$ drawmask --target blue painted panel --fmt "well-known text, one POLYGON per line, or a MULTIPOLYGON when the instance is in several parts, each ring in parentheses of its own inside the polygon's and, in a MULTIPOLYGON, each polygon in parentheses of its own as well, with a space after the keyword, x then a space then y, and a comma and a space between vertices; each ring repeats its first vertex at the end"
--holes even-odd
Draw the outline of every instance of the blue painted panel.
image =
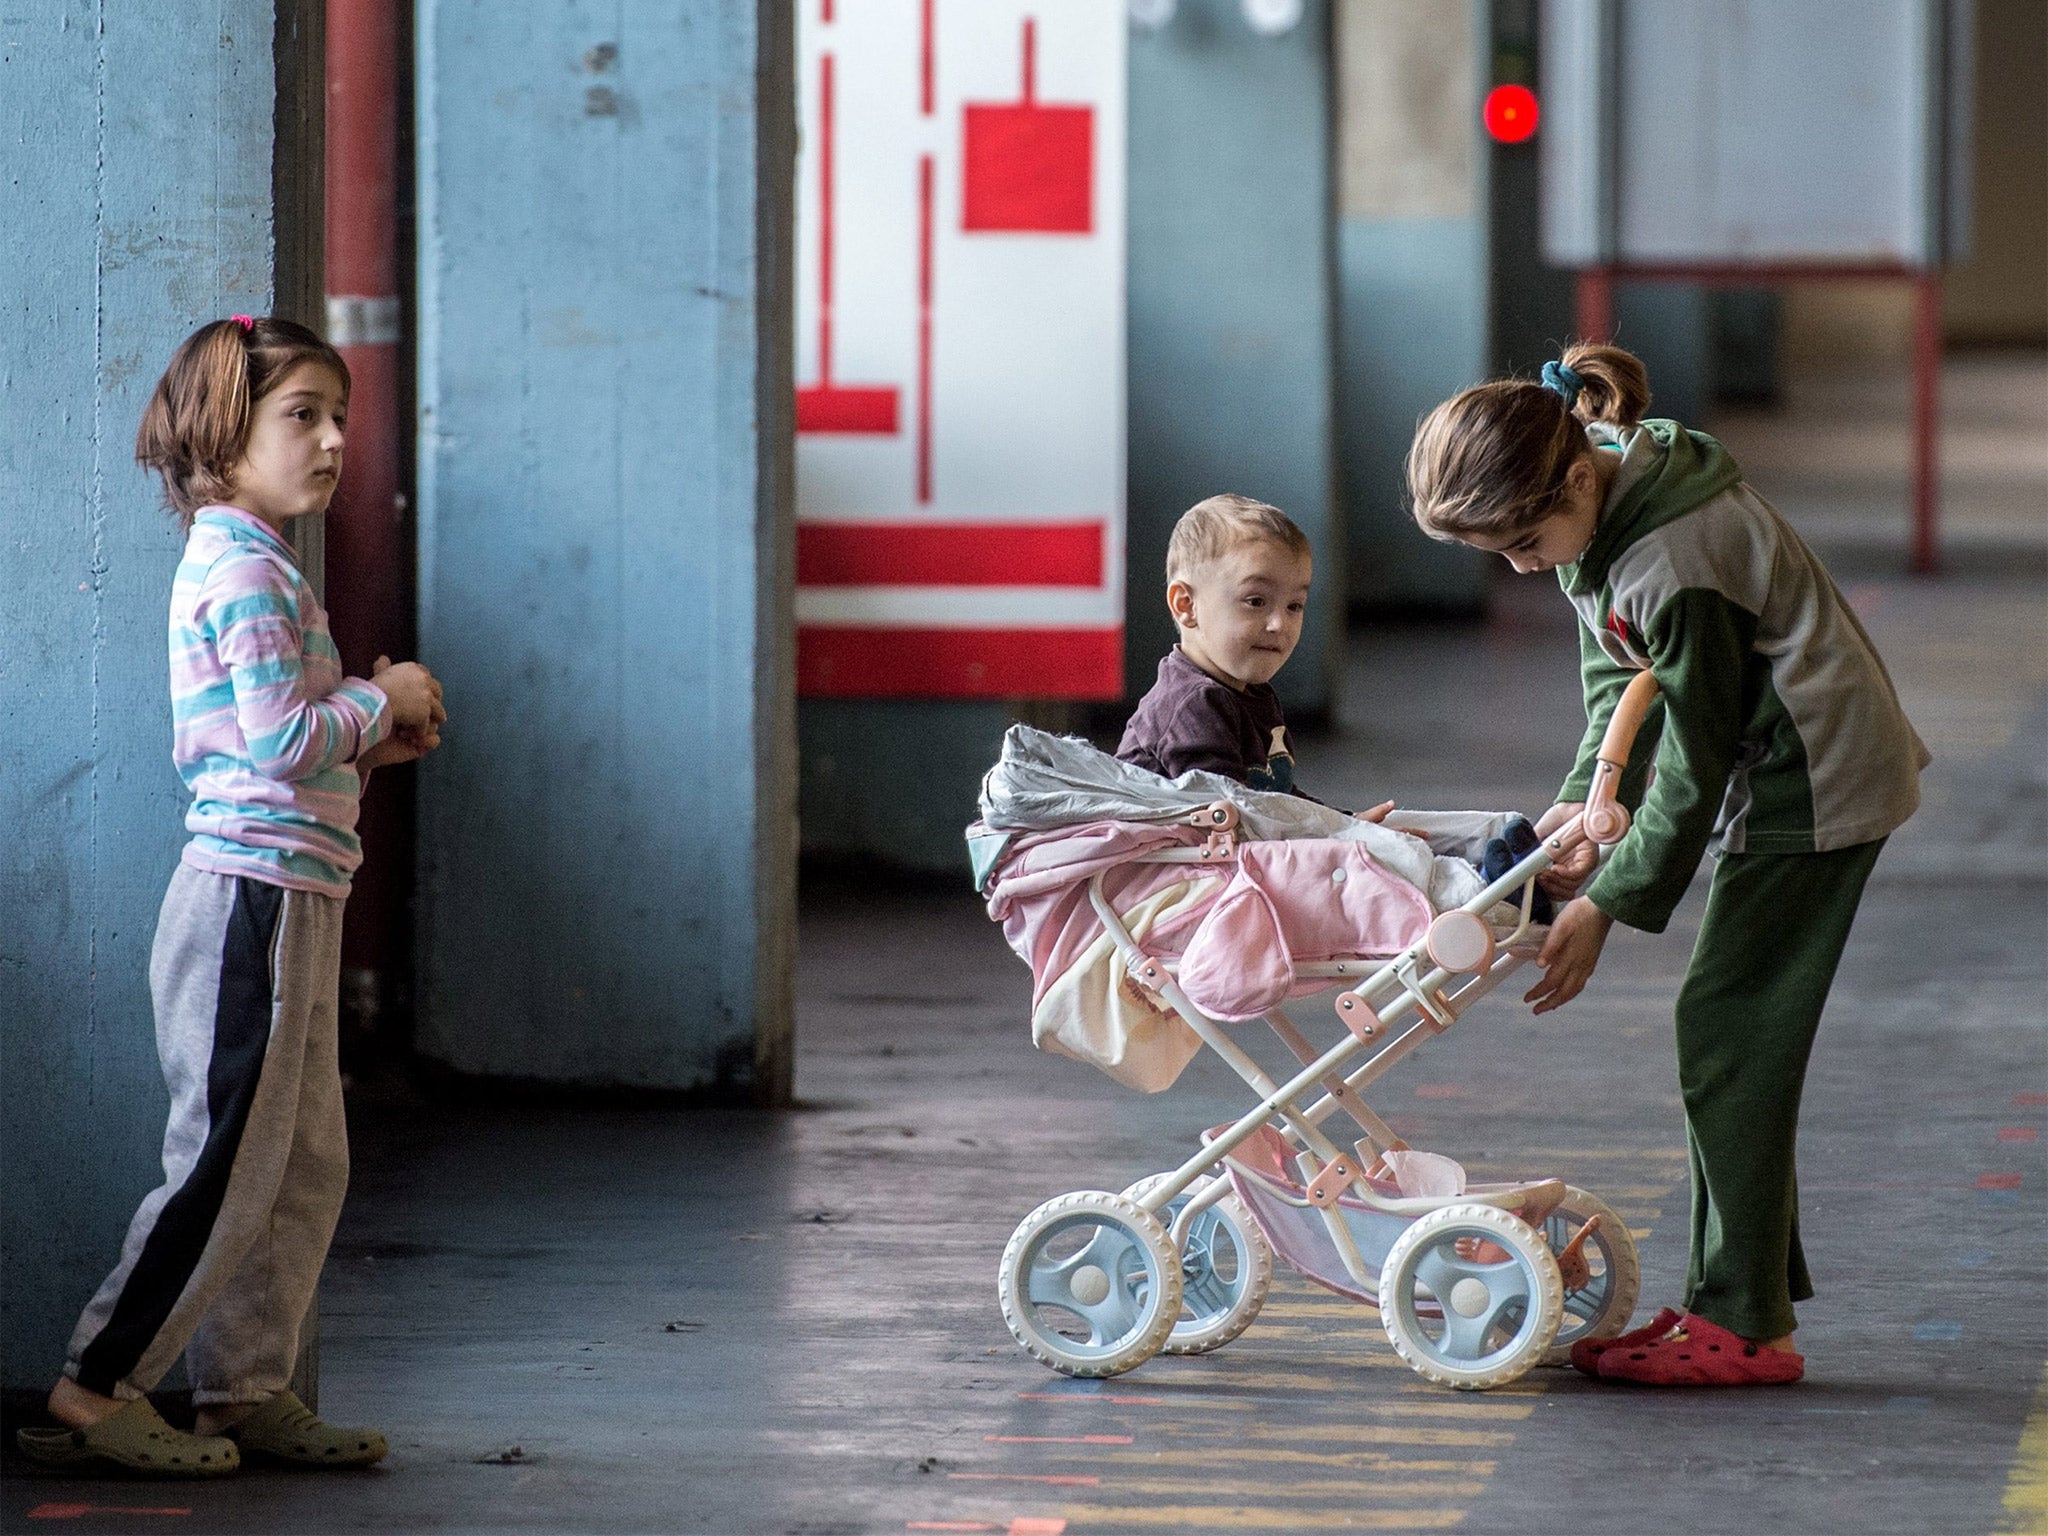
POLYGON ((1340 447, 1349 541, 1349 597, 1354 603, 1476 610, 1482 600, 1485 562, 1475 551, 1427 539, 1405 509, 1405 461, 1416 424, 1437 403, 1488 376, 1486 233, 1477 219, 1345 219, 1339 226, 1340 310, 1340 447))
POLYGON ((420 1045, 462 1071, 576 1082, 745 1093, 754 1082, 756 1026, 786 1030, 787 872, 777 868, 788 758, 786 486, 772 470, 787 435, 787 349, 762 345, 762 315, 787 304, 772 219, 756 239, 763 198, 787 187, 787 166, 764 175, 763 118, 791 113, 788 95, 759 100, 763 48, 789 46, 779 21, 757 34, 755 9, 703 0, 508 9, 476 0, 422 0, 419 13, 421 649, 445 683, 452 719, 445 749, 421 768, 420 1045))
POLYGON ((8 188, 0 251, 9 299, 0 322, 0 612, 0 882, 0 1163, 11 1175, 0 1213, 0 1383, 13 1390, 48 1385, 79 1309, 114 1259, 134 1204, 154 1182, 167 1098, 157 1068, 146 971, 157 908, 183 839, 184 792, 172 766, 164 636, 169 587, 181 539, 131 454, 139 414, 171 349, 201 320, 271 306, 272 5, 266 0, 217 0, 202 26, 174 8, 45 3, 0 23, 0 184, 8 188))
POLYGON ((1344 598, 1342 535, 1334 495, 1330 65, 1327 7, 1308 6, 1301 26, 1278 38, 1263 38, 1247 28, 1236 0, 1182 0, 1170 25, 1131 36, 1129 114, 1129 456, 1127 676, 1134 694, 1151 686, 1158 659, 1176 638, 1163 596, 1165 549, 1174 521, 1193 502, 1223 490, 1246 493, 1281 507, 1308 533, 1318 555, 1317 583, 1301 645, 1274 684, 1290 710, 1326 708, 1344 598))

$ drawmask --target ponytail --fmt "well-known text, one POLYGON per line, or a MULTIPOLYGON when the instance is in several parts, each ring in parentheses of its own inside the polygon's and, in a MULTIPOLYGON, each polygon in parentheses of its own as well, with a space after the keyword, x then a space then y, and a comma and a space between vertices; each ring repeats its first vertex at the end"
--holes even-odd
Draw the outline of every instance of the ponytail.
POLYGON ((162 477, 165 505, 188 527, 199 508, 232 495, 234 472, 248 446, 256 405, 302 362, 317 361, 331 368, 347 391, 350 375, 340 355, 314 332, 294 322, 270 317, 238 316, 203 324, 179 346, 153 392, 139 424, 135 452, 138 463, 162 477))
POLYGON ((1562 367, 1577 375, 1581 384, 1571 414, 1588 425, 1606 424, 1621 432, 1639 425, 1652 399, 1645 366, 1636 356, 1622 348, 1604 344, 1578 343, 1566 348, 1560 360, 1562 367))
POLYGON ((1498 380, 1470 388, 1435 408, 1420 422, 1406 464, 1411 510, 1419 526, 1434 539, 1455 541, 1472 534, 1498 539, 1521 535, 1560 509, 1571 464, 1591 451, 1584 428, 1596 424, 1622 432, 1639 425, 1651 399, 1646 369, 1636 356, 1615 346, 1583 343, 1566 348, 1560 360, 1545 366, 1541 382, 1519 379, 1498 380))

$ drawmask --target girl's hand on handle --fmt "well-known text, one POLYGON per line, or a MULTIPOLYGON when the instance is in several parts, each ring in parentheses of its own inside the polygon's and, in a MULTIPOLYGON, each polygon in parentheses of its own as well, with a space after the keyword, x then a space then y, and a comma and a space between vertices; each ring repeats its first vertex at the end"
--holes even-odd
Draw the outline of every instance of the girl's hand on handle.
MULTIPOLYGON (((1573 848, 1538 877, 1538 886, 1547 894, 1561 900, 1571 898, 1597 867, 1599 856, 1598 846, 1586 840, 1573 848)), ((1538 837, 1547 837, 1583 811, 1585 802, 1566 802, 1555 805, 1540 818, 1535 827, 1538 837)))
POLYGON ((443 705, 441 685, 423 665, 416 662, 392 664, 388 657, 380 656, 372 668, 372 678, 391 700, 394 723, 402 729, 436 727, 446 721, 447 715, 443 705))
POLYGON ((1354 813, 1356 819, 1376 824, 1384 822, 1385 818, 1395 807, 1395 802, 1390 800, 1368 810, 1354 813))
POLYGON ((1575 898, 1558 914, 1537 960, 1545 975, 1524 997, 1538 1015, 1565 1005, 1579 994, 1593 974, 1613 920, 1587 898, 1575 898))

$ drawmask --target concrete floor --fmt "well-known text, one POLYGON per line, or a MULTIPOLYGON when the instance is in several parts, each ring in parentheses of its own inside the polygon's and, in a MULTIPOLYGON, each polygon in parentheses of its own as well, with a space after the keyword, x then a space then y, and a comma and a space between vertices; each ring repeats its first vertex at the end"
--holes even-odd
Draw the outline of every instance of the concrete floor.
MULTIPOLYGON (((965 889, 815 882, 804 897, 798 1111, 780 1115, 358 1104, 356 1182, 323 1290, 325 1412, 390 1430, 390 1462, 360 1477, 250 1473, 223 1487, 69 1482, 6 1466, 4 1528, 130 1531, 770 1532, 1573 1529, 1631 1532, 1991 1532, 2047 1522, 2048 1190, 2038 1132, 2048 1116, 2048 582, 2048 468, 2017 452, 1976 508, 1967 484, 1950 489, 1959 522, 2001 525, 1967 539, 1943 579, 1903 579, 1885 498, 1854 493, 1863 460, 1847 427, 1830 437, 1820 411, 1803 462, 1819 535, 1937 753, 1923 810, 1879 863, 1808 1081, 1802 1150, 1804 1220, 1820 1295, 1801 1312, 1811 1374, 1798 1388, 1738 1395, 1629 1393, 1549 1370, 1485 1397, 1435 1390, 1398 1364, 1370 1312, 1286 1279, 1245 1337, 1208 1358, 1155 1361, 1111 1383, 1068 1382, 1023 1357, 996 1312, 994 1266, 1013 1223, 1050 1194, 1122 1185, 1180 1159, 1196 1131, 1244 1107, 1244 1089, 1204 1060, 1169 1093, 1147 1099, 1029 1046, 1026 976, 965 889)), ((1697 893, 1662 938, 1618 930, 1587 996, 1541 1021, 1496 998, 1390 1078, 1375 1102, 1405 1136, 1488 1171, 1557 1172, 1608 1197, 1642 1235, 1645 1307, 1677 1300, 1687 1195, 1667 1021, 1698 913, 1697 893)), ((1486 630, 1409 628, 1353 635, 1336 730, 1302 749, 1303 781, 1338 802, 1543 807, 1578 737, 1569 612, 1555 591, 1538 581, 1509 586, 1486 630)), ((1980 393, 2006 410, 2017 393, 2031 444, 2048 444, 2048 373, 2028 359, 1980 393)))

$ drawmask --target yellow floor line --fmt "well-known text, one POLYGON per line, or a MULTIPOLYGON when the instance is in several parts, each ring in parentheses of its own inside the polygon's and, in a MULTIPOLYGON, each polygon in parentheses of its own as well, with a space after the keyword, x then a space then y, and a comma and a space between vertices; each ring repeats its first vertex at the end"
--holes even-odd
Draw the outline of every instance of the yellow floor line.
POLYGON ((1358 1405, 1374 1413, 1398 1417, 1485 1420, 1523 1420, 1535 1413, 1534 1403, 1507 1401, 1503 1396, 1459 1394, 1437 1387, 1438 1398, 1424 1402, 1408 1401, 1387 1403, 1375 1402, 1358 1405))
POLYGON ((1355 1393, 1362 1390, 1357 1383, 1337 1378, 1338 1372, 1348 1372, 1351 1368, 1395 1369, 1408 1374, 1409 1368, 1389 1351, 1383 1355, 1354 1354, 1332 1358, 1328 1363, 1330 1374, 1290 1371, 1233 1372, 1226 1377, 1219 1373, 1213 1384, 1220 1390, 1246 1392, 1274 1392, 1355 1393))
POLYGON ((1263 1530, 1443 1530, 1455 1527, 1465 1519, 1464 1510, 1372 1510, 1340 1509, 1312 1510, 1226 1506, 1162 1506, 1066 1505, 1060 1511, 1071 1524, 1086 1522, 1115 1526, 1174 1526, 1192 1530, 1252 1529, 1263 1530))
POLYGON ((2034 1406, 2021 1435, 2016 1456, 2004 1496, 2005 1530, 2023 1536, 2048 1536, 2048 1367, 2044 1367, 2043 1379, 2036 1393, 2034 1406))
POLYGON ((1226 1463, 1253 1463, 1263 1466, 1315 1467, 1336 1470, 1408 1476, 1437 1475, 1485 1479, 1492 1476, 1498 1463, 1490 1459, 1405 1459, 1374 1451, 1319 1453, 1279 1447, 1221 1447, 1197 1451, 1099 1452, 1063 1458, 1098 1466, 1166 1467, 1175 1466, 1208 1467, 1226 1463))
POLYGON ((1500 1447, 1512 1443, 1513 1431, 1440 1428, 1429 1426, 1403 1425, 1290 1423, 1267 1425, 1231 1426, 1229 1432, 1239 1439, 1312 1443, 1322 1442, 1450 1447, 1500 1447))
POLYGON ((1487 1389, 1482 1397, 1452 1396, 1448 1389, 1420 1379, 1400 1383, 1396 1389, 1399 1393, 1439 1397, 1450 1397, 1452 1401, 1492 1403, 1505 1398, 1542 1396, 1548 1391, 1550 1383, 1566 1379, 1562 1371, 1548 1368, 1536 1370, 1516 1381, 1497 1387, 1487 1389))
POLYGON ((1478 1498, 1486 1489, 1484 1481, 1340 1479, 1202 1478, 1197 1485, 1186 1479, 1135 1478, 1111 1474, 1101 1477, 1101 1496, 1196 1496, 1208 1499, 1246 1498, 1259 1501, 1285 1499, 1405 1498, 1443 1502, 1478 1498))
POLYGON ((1363 1317, 1368 1320, 1379 1315, 1359 1300, 1272 1300, 1260 1309, 1260 1322, 1271 1317, 1363 1317))
MULTIPOLYGON (((1219 1406, 1229 1400, 1223 1390, 1283 1392, 1288 1395, 1306 1392, 1336 1395, 1346 1398, 1346 1411, 1390 1417, 1491 1421, 1520 1421, 1535 1412, 1528 1398, 1540 1394, 1536 1391, 1518 1393, 1502 1390, 1483 1394, 1466 1394, 1421 1382, 1428 1397, 1419 1401, 1405 1395, 1407 1383, 1396 1384, 1404 1395, 1401 1400, 1388 1400, 1362 1393, 1345 1384, 1266 1386, 1272 1382, 1286 1382, 1287 1378, 1267 1376, 1255 1380, 1242 1377, 1218 1384, 1218 1396, 1199 1400, 1175 1395, 1169 1406, 1219 1406)), ((1245 1406, 1273 1408, 1275 1403, 1242 1400, 1245 1406)), ((1147 1428, 1156 1428, 1159 1420, 1147 1419, 1147 1428)), ((1384 1384, 1375 1383, 1375 1392, 1384 1384)))

